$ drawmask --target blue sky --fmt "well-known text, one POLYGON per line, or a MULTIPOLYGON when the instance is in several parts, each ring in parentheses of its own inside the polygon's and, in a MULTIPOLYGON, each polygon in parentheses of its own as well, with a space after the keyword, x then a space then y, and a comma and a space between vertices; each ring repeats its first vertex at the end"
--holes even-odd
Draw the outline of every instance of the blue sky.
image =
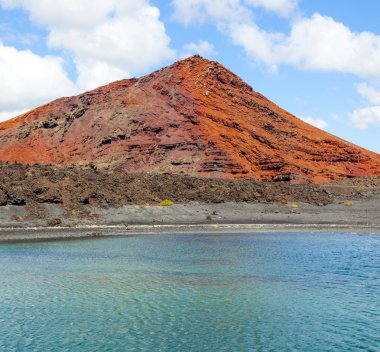
POLYGON ((119 79, 143 75, 182 58, 196 53, 219 62, 240 76, 256 90, 295 115, 327 131, 380 154, 380 23, 378 19, 380 4, 378 0, 214 0, 0 0, 0 120, 7 119, 59 97, 73 95, 119 79))

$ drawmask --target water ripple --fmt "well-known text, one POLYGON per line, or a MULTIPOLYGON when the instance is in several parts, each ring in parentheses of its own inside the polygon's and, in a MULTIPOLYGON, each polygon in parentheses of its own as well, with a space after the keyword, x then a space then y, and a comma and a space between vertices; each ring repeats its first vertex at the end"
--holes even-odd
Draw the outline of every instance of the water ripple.
POLYGON ((227 236, 150 236, 53 243, 0 245, 0 265, 3 269, 0 274, 0 351, 221 351, 380 351, 380 308, 379 291, 380 285, 380 242, 377 236, 326 234, 259 234, 227 236))

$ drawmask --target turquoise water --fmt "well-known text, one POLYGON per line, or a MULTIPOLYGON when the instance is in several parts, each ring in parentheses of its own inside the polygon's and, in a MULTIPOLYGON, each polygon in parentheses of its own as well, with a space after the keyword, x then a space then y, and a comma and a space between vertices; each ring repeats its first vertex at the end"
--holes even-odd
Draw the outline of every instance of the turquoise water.
POLYGON ((240 351, 380 351, 380 235, 312 234, 283 234, 211 235, 162 235, 75 241, 0 245, 0 351, 240 351))

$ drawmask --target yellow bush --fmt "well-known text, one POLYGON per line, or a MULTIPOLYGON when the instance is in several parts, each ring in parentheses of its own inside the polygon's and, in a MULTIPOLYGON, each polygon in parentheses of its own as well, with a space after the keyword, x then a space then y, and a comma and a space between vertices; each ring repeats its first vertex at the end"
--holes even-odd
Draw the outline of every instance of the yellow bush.
POLYGON ((162 206, 173 206, 174 204, 174 202, 170 200, 166 199, 162 201, 157 205, 162 206))

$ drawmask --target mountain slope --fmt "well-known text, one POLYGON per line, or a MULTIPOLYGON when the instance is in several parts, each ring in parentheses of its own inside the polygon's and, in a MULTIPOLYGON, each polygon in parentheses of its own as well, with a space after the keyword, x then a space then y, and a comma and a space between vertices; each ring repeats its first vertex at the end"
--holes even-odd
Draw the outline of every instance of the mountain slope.
POLYGON ((323 182, 345 177, 380 175, 380 156, 335 137, 304 122, 275 105, 217 62, 208 61, 198 56, 193 56, 141 78, 118 81, 75 97, 59 99, 0 125, 0 160, 32 164, 39 163, 61 165, 94 163, 100 168, 129 173, 141 172, 183 174, 206 177, 229 178, 251 178, 268 181, 323 182))

